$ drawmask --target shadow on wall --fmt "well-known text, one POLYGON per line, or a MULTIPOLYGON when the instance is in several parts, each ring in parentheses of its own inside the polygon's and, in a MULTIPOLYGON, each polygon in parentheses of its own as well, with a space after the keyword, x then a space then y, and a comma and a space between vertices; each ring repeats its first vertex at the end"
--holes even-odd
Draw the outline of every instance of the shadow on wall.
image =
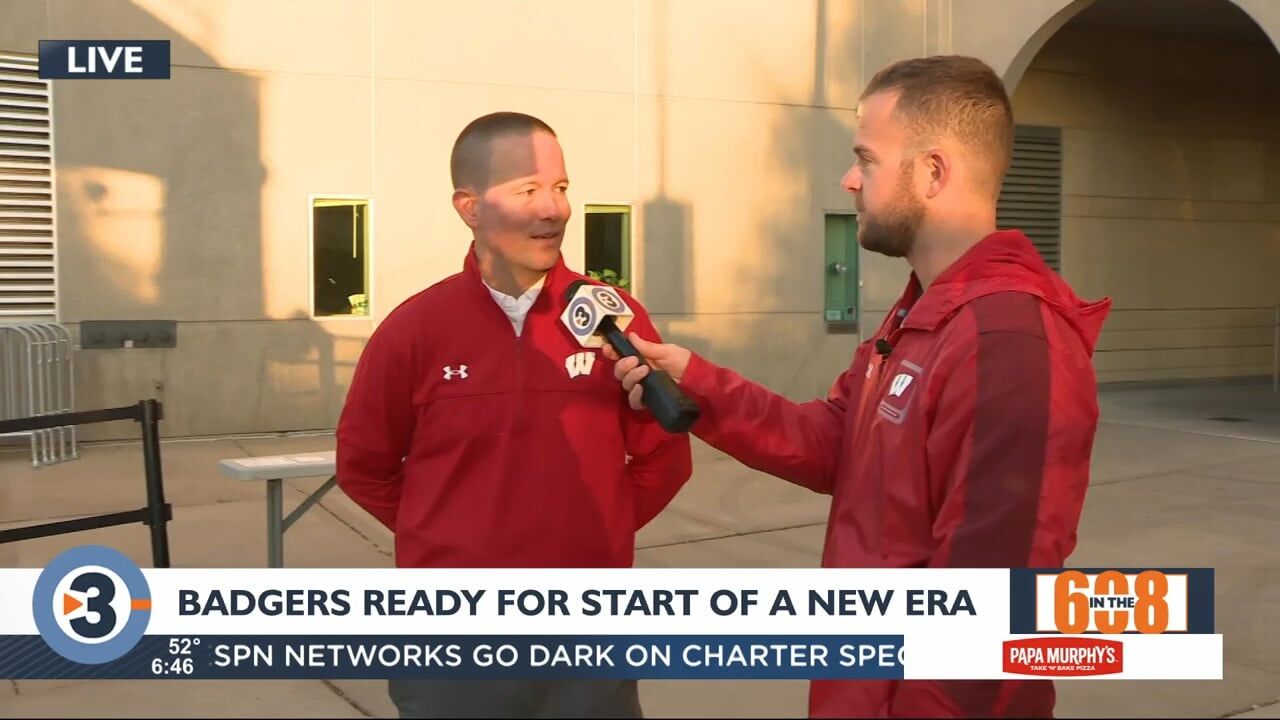
MULTIPOLYGON (((799 97, 778 85, 770 89, 773 124, 759 131, 770 139, 754 177, 741 185, 731 177, 698 170, 718 184, 712 191, 737 196, 742 187, 761 187, 760 195, 734 200, 748 217, 765 219, 761 225, 745 227, 745 236, 695 236, 695 207, 667 194, 668 134, 666 31, 666 2, 654 2, 656 37, 653 61, 656 67, 656 152, 658 165, 657 194, 644 204, 643 240, 646 289, 656 284, 648 279, 664 275, 661 294, 643 299, 663 324, 664 337, 736 369, 746 375, 798 400, 824 396, 834 378, 848 366, 858 335, 828 335, 823 316, 824 211, 848 199, 839 185, 851 155, 854 108, 833 107, 827 96, 828 77, 827 58, 857 57, 856 33, 840 32, 834 54, 830 52, 828 0, 815 0, 812 87, 808 97, 799 97), (726 289, 715 304, 736 309, 724 314, 697 316, 695 280, 726 289), (721 244, 731 249, 723 268, 693 267, 694 243, 721 244), (722 285, 715 275, 732 271, 732 279, 722 285)), ((726 132, 712 123, 693 122, 679 125, 679 131, 693 130, 701 135, 696 142, 681 137, 680 147, 715 147, 726 142, 726 132)), ((778 71, 761 62, 752 74, 766 82, 778 71)), ((682 170, 699 169, 697 162, 685 161, 682 170)), ((698 258, 712 257, 704 248, 698 258)))
MULTIPOLYGON (((261 188, 265 175, 260 156, 259 80, 224 68, 197 44, 132 2, 81 3, 50 1, 48 14, 51 36, 93 37, 105 28, 120 28, 139 37, 170 39, 173 66, 170 80, 138 82, 59 81, 54 87, 58 169, 60 306, 63 321, 75 327, 82 320, 166 319, 179 321, 177 348, 83 350, 76 355, 76 400, 81 408, 127 404, 143 397, 156 397, 166 404, 165 430, 183 432, 202 387, 219 386, 234 374, 237 334, 216 324, 218 320, 262 316, 261 188)), ((114 426, 99 426, 104 434, 118 431, 114 426)))
MULTIPOLYGON (((655 42, 651 49, 654 66, 657 96, 655 100, 655 159, 657 163, 657 191, 654 197, 643 203, 641 228, 643 233, 643 275, 647 288, 656 285, 653 278, 664 277, 662 295, 647 299, 646 308, 655 315, 673 315, 688 312, 695 298, 692 244, 692 205, 668 195, 668 128, 669 112, 667 102, 668 55, 667 50, 668 7, 667 0, 659 0, 653 3, 655 42)), ((669 340, 676 342, 687 342, 691 339, 672 336, 669 340)), ((637 51, 637 61, 642 56, 637 51)))
MULTIPOLYGON (((54 89, 57 167, 60 302, 63 321, 76 333, 82 320, 177 320, 177 348, 80 350, 76 355, 76 405, 82 409, 116 406, 153 396, 165 403, 164 435, 178 436, 293 430, 332 427, 337 392, 334 341, 326 330, 301 313, 289 320, 269 320, 265 301, 263 188, 268 179, 261 146, 263 78, 222 67, 209 45, 220 29, 199 13, 185 13, 182 32, 138 4, 124 0, 89 3, 49 0, 45 37, 96 37, 109 28, 129 36, 170 39, 173 68, 170 80, 129 82, 58 81, 54 89)), ((135 428, 114 424, 86 428, 85 439, 135 438, 135 428)), ((309 238, 287 238, 288 245, 305 265, 309 238)))
MULTIPOLYGON (((764 256, 779 258, 779 265, 754 264, 758 275, 751 281, 770 297, 787 298, 788 323, 780 330, 788 342, 775 344, 766 355, 770 364, 784 369, 784 374, 775 380, 775 390, 799 400, 825 397, 836 377, 848 367, 860 336, 874 330, 878 322, 857 329, 859 334, 830 334, 824 318, 825 248, 825 213, 852 206, 852 199, 840 184, 851 163, 856 108, 842 106, 844 99, 858 94, 860 87, 841 87, 836 100, 829 95, 832 71, 828 65, 828 58, 857 57, 856 34, 847 30, 831 36, 830 0, 815 0, 815 31, 811 89, 803 110, 784 109, 772 130, 771 172, 789 180, 779 185, 778 201, 764 227, 764 256)), ((848 73, 838 69, 834 74, 840 83, 848 73)), ((868 277, 864 263, 859 263, 861 277, 868 277)))

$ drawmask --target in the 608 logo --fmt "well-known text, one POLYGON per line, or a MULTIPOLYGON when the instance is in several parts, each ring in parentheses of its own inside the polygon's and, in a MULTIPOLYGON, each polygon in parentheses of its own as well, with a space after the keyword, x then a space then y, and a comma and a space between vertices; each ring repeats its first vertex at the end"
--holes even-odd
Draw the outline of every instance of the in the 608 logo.
POLYGON ((1069 634, 1102 633, 1102 634, 1188 632, 1188 576, 1184 574, 1168 574, 1154 569, 1133 573, 1109 570, 1098 573, 1088 573, 1077 570, 1067 570, 1048 574, 1037 574, 1035 580, 1035 631, 1069 634))
POLYGON ((58 654, 72 661, 85 664, 99 664, 114 660, 128 653, 143 636, 150 616, 151 601, 147 582, 138 567, 124 555, 110 548, 99 546, 83 546, 67 551, 53 560, 39 576, 32 599, 32 609, 37 628, 43 640, 58 654))

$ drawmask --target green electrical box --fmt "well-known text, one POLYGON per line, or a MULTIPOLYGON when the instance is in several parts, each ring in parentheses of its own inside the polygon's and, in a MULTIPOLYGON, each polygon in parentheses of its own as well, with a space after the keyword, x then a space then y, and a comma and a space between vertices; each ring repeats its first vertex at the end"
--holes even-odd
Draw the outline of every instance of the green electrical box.
POLYGON ((824 288, 824 317, 827 323, 844 324, 856 323, 858 316, 859 279, 858 264, 857 215, 827 214, 825 219, 824 288))

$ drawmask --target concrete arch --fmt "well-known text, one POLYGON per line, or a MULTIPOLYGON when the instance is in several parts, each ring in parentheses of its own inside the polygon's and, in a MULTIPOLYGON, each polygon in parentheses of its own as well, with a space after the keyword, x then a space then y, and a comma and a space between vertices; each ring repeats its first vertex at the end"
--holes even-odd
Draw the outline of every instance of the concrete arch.
POLYGON ((1009 62, 1001 75, 1010 94, 1017 86, 1027 69, 1049 39, 1078 14, 1098 0, 1073 0, 1056 12, 1035 30, 1009 62))
POLYGON ((1242 10, 1266 35, 1276 50, 1280 53, 1280 4, 1270 0, 1226 0, 1242 10))
POLYGON ((1006 61, 995 69, 1004 76, 1020 124, 1059 128, 1062 136, 1059 199, 1061 272, 1083 298, 1111 297, 1114 306, 1094 358, 1100 383, 1250 378, 1270 371, 1272 338, 1268 326, 1280 297, 1274 279, 1280 271, 1280 258, 1273 252, 1280 195, 1275 158, 1280 157, 1280 62, 1273 31, 1280 29, 1280 14, 1245 0, 1197 0, 1170 6, 1181 12, 1151 15, 1161 0, 1127 3, 1110 0, 1032 1, 1039 15, 1019 14, 1016 25, 1003 34, 1006 61))
MULTIPOLYGON (((993 66, 1001 75, 1010 93, 1018 85, 1027 69, 1049 39, 1078 14, 1096 2, 1104 2, 1108 0, 1071 0, 1064 5, 1057 0, 1051 5, 1062 5, 1042 21, 1001 69, 1000 65, 993 66)), ((1274 48, 1280 51, 1280 4, 1274 0, 1220 0, 1235 6, 1247 15, 1270 40, 1274 48)), ((1040 3, 1042 9, 1053 9, 1046 3, 1040 3)))

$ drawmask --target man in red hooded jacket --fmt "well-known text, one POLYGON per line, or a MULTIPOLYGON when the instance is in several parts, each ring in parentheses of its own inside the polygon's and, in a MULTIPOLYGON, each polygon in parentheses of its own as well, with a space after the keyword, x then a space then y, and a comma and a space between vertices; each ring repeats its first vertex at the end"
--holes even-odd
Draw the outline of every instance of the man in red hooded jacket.
MULTIPOLYGON (((857 199, 860 244, 867 249, 907 260, 913 272, 905 291, 875 334, 861 345, 826 400, 796 404, 677 346, 635 342, 651 364, 668 371, 703 408, 693 433, 748 465, 833 497, 823 557, 824 567, 898 568, 945 567, 1061 567, 1074 547, 1098 416, 1092 351, 1110 303, 1085 304, 1045 263, 1022 232, 996 230, 996 204, 1012 147, 1012 109, 1002 82, 988 66, 970 57, 933 57, 899 62, 880 71, 864 92, 859 112, 854 164, 842 184, 857 199)), ((1051 716, 1055 698, 1051 681, 1013 681, 815 681, 810 688, 810 715, 857 717, 1051 716)), ((647 367, 628 357, 614 367, 635 404, 647 367)))

